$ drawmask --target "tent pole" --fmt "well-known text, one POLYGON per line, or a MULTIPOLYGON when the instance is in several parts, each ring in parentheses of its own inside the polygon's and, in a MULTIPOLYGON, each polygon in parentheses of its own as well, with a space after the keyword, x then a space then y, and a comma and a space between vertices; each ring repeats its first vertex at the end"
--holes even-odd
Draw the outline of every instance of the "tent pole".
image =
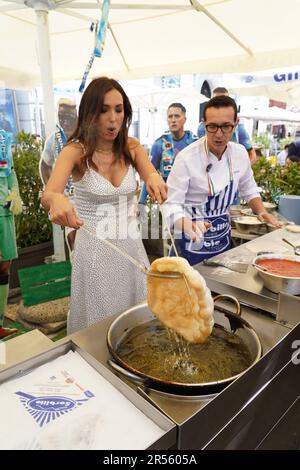
POLYGON ((35 6, 35 10, 37 21, 38 47, 39 64, 41 76, 41 80, 43 93, 44 107, 45 131, 47 135, 55 131, 55 125, 56 121, 55 114, 53 84, 53 79, 49 36, 48 19, 48 11, 42 10, 43 6, 41 6, 40 2, 36 2, 35 6))
MULTIPOLYGON (((48 21, 48 11, 49 7, 46 2, 33 0, 33 7, 36 13, 37 23, 38 45, 38 52, 44 105, 44 109, 45 131, 47 136, 54 132, 56 120, 55 115, 52 68, 48 21)), ((60 226, 54 224, 52 225, 53 231, 54 257, 54 261, 61 261, 66 259, 65 252, 64 233, 60 226)))

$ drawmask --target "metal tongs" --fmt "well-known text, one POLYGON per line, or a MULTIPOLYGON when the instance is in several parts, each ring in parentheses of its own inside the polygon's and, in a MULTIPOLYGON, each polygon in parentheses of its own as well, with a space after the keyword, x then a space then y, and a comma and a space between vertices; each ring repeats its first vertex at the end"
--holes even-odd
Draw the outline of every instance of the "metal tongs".
MULTIPOLYGON (((161 278, 176 279, 182 278, 182 274, 178 272, 167 272, 169 273, 151 271, 140 263, 125 251, 121 249, 113 243, 106 239, 102 238, 97 238, 94 232, 90 228, 84 225, 79 228, 85 231, 99 240, 99 241, 104 243, 124 257, 138 268, 140 271, 149 276, 157 277, 161 278)), ((168 228, 168 232, 171 240, 172 245, 174 249, 176 256, 178 256, 178 252, 177 252, 174 240, 168 228)), ((164 216, 161 210, 163 220, 164 216)))

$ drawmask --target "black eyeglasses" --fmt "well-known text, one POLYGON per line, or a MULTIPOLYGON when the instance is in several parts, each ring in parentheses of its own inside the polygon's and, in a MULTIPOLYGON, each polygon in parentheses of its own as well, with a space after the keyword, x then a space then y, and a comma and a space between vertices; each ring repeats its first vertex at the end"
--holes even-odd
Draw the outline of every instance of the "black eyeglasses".
POLYGON ((225 134, 232 132, 233 128, 234 130, 235 125, 229 124, 224 124, 220 125, 214 124, 206 124, 205 127, 206 131, 210 133, 216 133, 218 130, 219 128, 225 134))

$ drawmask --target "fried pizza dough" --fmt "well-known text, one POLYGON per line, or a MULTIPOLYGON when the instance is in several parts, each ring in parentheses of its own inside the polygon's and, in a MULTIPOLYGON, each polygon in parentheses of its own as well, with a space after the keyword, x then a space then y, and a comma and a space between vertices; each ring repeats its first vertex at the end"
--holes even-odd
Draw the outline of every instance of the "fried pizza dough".
POLYGON ((202 343, 211 333, 214 322, 213 316, 214 306, 210 290, 207 287, 204 278, 195 269, 191 267, 186 259, 179 257, 164 257, 155 260, 150 267, 151 271, 164 273, 169 272, 178 272, 184 275, 180 279, 162 278, 151 276, 147 276, 148 291, 148 306, 153 313, 164 325, 180 334, 188 341, 192 343, 202 343))

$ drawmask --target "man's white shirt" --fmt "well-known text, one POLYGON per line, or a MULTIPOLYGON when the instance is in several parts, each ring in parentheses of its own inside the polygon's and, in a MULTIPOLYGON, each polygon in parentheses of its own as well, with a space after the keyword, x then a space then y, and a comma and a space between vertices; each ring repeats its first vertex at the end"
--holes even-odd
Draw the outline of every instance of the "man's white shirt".
POLYGON ((231 156, 233 179, 233 189, 234 193, 238 190, 239 196, 247 202, 254 198, 259 196, 260 190, 254 179, 248 154, 243 146, 232 142, 228 142, 226 149, 220 160, 211 152, 208 153, 208 159, 205 150, 205 138, 201 138, 181 151, 177 156, 170 174, 167 181, 168 189, 168 198, 164 206, 164 212, 172 226, 177 219, 186 216, 184 206, 204 206, 209 197, 208 176, 211 177, 216 195, 222 191, 230 182, 230 173, 229 169, 231 156), (210 165, 209 174, 206 170, 210 165))

